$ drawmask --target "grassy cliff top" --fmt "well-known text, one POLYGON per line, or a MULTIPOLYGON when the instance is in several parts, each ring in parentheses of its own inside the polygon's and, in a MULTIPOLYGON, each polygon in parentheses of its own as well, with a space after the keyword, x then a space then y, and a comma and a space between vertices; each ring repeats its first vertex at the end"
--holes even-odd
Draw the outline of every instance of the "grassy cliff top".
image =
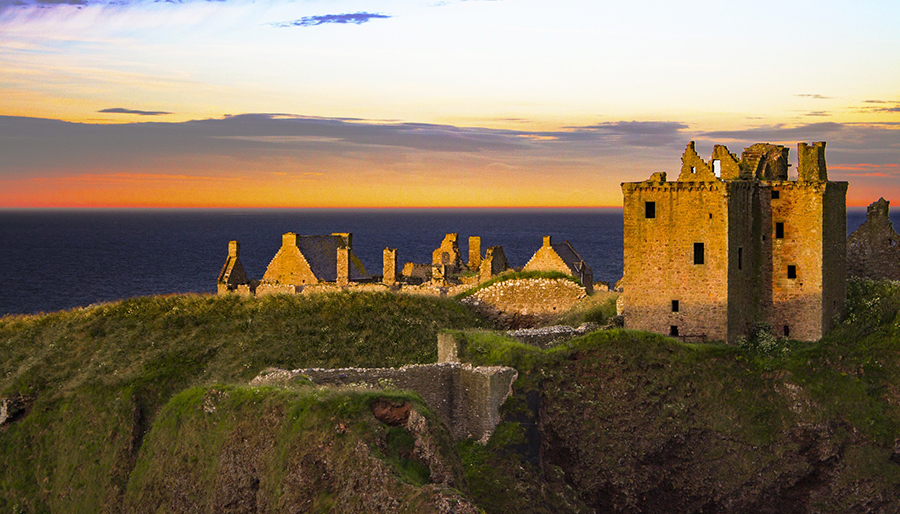
POLYGON ((171 296, 139 298, 45 315, 0 317, 0 398, 18 398, 12 422, 0 427, 0 512, 29 511, 78 512, 118 511, 145 434, 150 430, 160 409, 174 396, 190 387, 217 384, 245 384, 266 367, 398 366, 403 364, 433 362, 436 358, 436 333, 443 328, 477 328, 484 323, 455 301, 390 294, 341 293, 306 296, 275 295, 258 298, 202 296, 171 296))

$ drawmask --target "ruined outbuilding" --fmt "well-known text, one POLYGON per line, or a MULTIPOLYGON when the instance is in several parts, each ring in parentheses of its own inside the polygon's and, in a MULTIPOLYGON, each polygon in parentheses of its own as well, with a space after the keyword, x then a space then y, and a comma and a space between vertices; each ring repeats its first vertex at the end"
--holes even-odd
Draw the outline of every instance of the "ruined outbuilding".
POLYGON ((553 243, 551 236, 544 236, 542 245, 525 265, 522 271, 556 271, 574 276, 579 279, 580 284, 584 287, 589 295, 593 289, 593 277, 592 270, 578 254, 568 241, 561 243, 553 243))
POLYGON ((352 282, 367 282, 373 279, 366 271, 362 263, 352 252, 352 235, 348 233, 337 233, 329 235, 320 235, 304 236, 289 232, 282 235, 282 245, 271 261, 257 289, 258 293, 271 292, 285 292, 300 286, 324 283, 335 283, 339 285, 346 285, 352 282))
POLYGON ((876 279, 900 280, 900 236, 895 230, 889 218, 889 202, 882 198, 868 206, 866 221, 854 232, 847 239, 847 267, 849 276, 876 279))
POLYGON ((710 162, 699 157, 692 141, 683 153, 680 174, 676 181, 666 181, 666 173, 654 173, 647 181, 622 184, 624 199, 624 327, 684 337, 689 336, 729 341, 748 335, 754 324, 768 324, 776 336, 802 340, 818 340, 843 310, 846 288, 846 182, 827 181, 824 142, 798 145, 799 163, 797 180, 788 179, 788 149, 781 145, 758 143, 745 149, 740 160, 723 145, 715 145, 710 162))

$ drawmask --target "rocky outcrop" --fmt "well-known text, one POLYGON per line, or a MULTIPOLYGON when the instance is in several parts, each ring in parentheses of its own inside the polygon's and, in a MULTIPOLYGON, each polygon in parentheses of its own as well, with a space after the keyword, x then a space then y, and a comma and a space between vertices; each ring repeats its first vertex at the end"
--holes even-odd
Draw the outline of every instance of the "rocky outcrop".
POLYGON ((900 235, 894 229, 889 217, 889 202, 881 198, 868 207, 866 221, 854 232, 847 238, 847 266, 848 276, 875 279, 900 280, 900 235))

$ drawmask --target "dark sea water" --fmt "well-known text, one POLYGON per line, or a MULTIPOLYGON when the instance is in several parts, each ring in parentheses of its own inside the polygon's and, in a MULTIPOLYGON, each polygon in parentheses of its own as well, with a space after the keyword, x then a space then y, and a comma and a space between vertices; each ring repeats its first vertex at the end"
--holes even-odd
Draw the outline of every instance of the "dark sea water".
MULTIPOLYGON (((228 241, 234 239, 241 241, 241 259, 250 278, 260 278, 280 245, 282 233, 292 231, 304 235, 352 232, 354 251, 371 273, 381 274, 383 248, 398 248, 399 262, 430 262, 431 254, 447 232, 459 232, 462 255, 467 255, 467 240, 470 235, 482 236, 482 251, 493 244, 503 246, 512 267, 522 266, 541 245, 543 235, 552 235, 555 241, 568 240, 594 270, 595 280, 614 282, 622 276, 622 209, 373 209, 343 210, 321 209, 273 210, 239 210, 0 210, 0 267, 3 271, 3 285, 0 289, 0 314, 47 312, 135 296, 189 292, 214 293, 215 281, 227 254, 228 241)), ((865 209, 848 210, 848 231, 854 230, 865 220, 865 209)), ((900 219, 892 216, 896 227, 900 219)))

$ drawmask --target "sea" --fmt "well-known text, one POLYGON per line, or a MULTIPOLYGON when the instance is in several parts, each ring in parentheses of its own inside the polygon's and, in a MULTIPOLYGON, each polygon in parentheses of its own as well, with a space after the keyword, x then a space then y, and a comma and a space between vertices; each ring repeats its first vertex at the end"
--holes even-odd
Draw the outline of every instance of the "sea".
MULTIPOLYGON (((290 232, 306 235, 352 232, 353 250, 371 274, 381 274, 383 248, 398 248, 398 262, 430 262, 432 251, 439 246, 446 233, 458 233, 462 255, 467 257, 469 236, 480 236, 482 252, 490 246, 502 246, 511 266, 522 267, 541 245, 543 236, 550 235, 554 241, 569 241, 594 272, 594 280, 615 283, 623 274, 623 217, 621 208, 453 209, 40 209, 0 210, 0 315, 50 312, 138 296, 185 293, 215 293, 217 277, 227 255, 228 241, 237 239, 241 245, 241 260, 250 278, 260 278, 281 243, 281 233, 290 232)), ((848 209, 848 234, 865 221, 865 208, 848 209)), ((900 215, 891 219, 899 228, 900 215)))

